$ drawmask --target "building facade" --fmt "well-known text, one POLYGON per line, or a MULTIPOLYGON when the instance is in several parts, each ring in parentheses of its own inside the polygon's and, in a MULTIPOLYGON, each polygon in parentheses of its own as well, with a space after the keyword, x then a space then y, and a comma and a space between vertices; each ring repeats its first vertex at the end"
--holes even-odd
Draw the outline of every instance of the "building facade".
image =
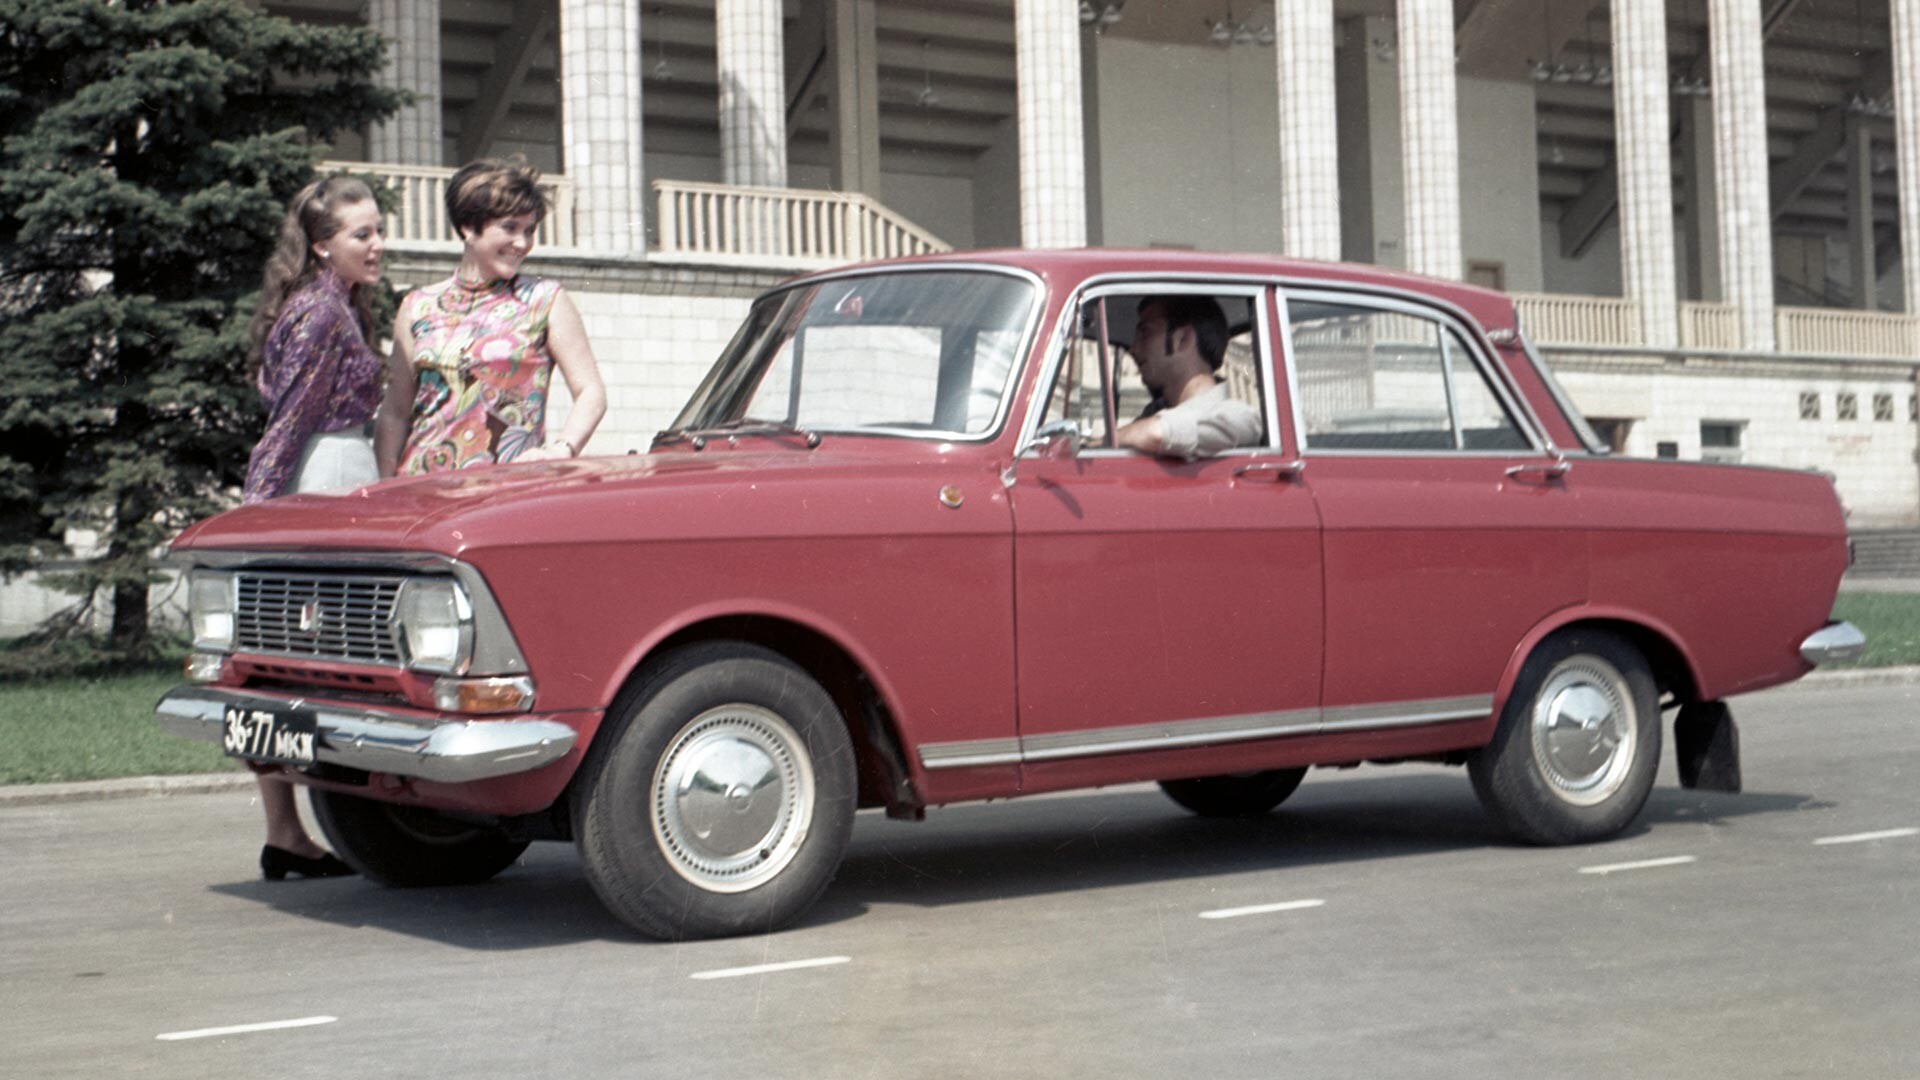
POLYGON ((413 284, 447 272, 458 249, 433 206, 451 168, 476 156, 520 154, 550 174, 557 208, 531 269, 563 279, 578 298, 613 397, 596 453, 638 448, 670 420, 758 290, 792 272, 877 255, 947 247, 1117 245, 1241 250, 1374 263, 1499 286, 1518 296, 1525 326, 1583 407, 1623 452, 1827 469, 1860 527, 1920 524, 1915 385, 1920 325, 1920 0, 1273 0, 1265 5, 1208 0, 270 0, 262 6, 301 21, 368 21, 392 41, 389 77, 415 99, 394 121, 330 148, 330 156, 401 183, 406 204, 393 222, 395 282, 413 284))

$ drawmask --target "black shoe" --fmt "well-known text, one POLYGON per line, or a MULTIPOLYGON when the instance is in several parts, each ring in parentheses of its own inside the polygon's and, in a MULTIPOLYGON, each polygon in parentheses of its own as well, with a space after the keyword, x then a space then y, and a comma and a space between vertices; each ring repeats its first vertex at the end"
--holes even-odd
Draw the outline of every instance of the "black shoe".
POLYGON ((265 845, 262 850, 260 860, 261 871, 266 880, 277 881, 284 879, 290 872, 309 878, 348 876, 356 873, 351 867, 330 853, 316 858, 308 858, 272 845, 265 845))

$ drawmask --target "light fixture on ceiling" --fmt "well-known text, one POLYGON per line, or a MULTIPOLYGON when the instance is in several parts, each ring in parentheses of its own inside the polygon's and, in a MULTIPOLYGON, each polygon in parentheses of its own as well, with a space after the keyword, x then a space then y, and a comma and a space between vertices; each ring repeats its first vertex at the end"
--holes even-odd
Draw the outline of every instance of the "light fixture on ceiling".
POLYGON ((937 104, 940 100, 938 94, 931 85, 930 72, 930 39, 923 39, 922 43, 923 65, 923 86, 916 95, 917 104, 922 107, 930 107, 937 104))
POLYGON ((1097 33, 1117 24, 1122 20, 1126 0, 1113 0, 1097 5, 1091 0, 1081 0, 1078 10, 1079 21, 1084 26, 1093 26, 1097 33))
POLYGON ((1247 21, 1235 20, 1229 4, 1225 18, 1208 22, 1203 19, 1203 25, 1208 25, 1207 43, 1222 48, 1234 45, 1257 45, 1271 47, 1275 41, 1275 32, 1271 23, 1256 27, 1247 21))

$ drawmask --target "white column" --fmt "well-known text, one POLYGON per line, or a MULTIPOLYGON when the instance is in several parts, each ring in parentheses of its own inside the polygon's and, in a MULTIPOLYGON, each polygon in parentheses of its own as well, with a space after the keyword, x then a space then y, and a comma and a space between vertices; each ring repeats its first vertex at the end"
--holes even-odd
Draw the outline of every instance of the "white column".
POLYGON ((1740 348, 1771 351, 1776 345, 1773 314, 1774 269, 1760 5, 1749 0, 1709 0, 1709 40, 1711 55, 1722 299, 1733 305, 1740 348))
POLYGON ((1459 179, 1459 148, 1454 61, 1453 5, 1450 0, 1398 0, 1398 38, 1405 202, 1407 269, 1432 276, 1459 280, 1463 273, 1459 179))
POLYGON ((1034 248, 1076 247, 1086 244, 1085 163, 1078 8, 1076 0, 1015 0, 1016 67, 1018 86, 1019 161, 1022 244, 1034 248))
POLYGON ((443 158, 443 142, 439 0, 372 0, 368 11, 371 26, 387 40, 387 53, 380 80, 385 85, 412 93, 414 99, 386 122, 372 126, 368 150, 373 163, 440 166, 443 158))
POLYGON ((1874 183, 1872 170, 1873 136, 1870 125, 1862 116, 1847 116, 1844 152, 1847 169, 1847 220, 1849 243, 1850 280, 1854 307, 1870 312, 1877 307, 1878 279, 1874 211, 1874 183))
POLYGON ((1637 302, 1643 345, 1667 349, 1678 344, 1678 314, 1676 290, 1667 58, 1665 0, 1612 0, 1612 47, 1623 284, 1626 297, 1637 302))
POLYGON ((1280 180, 1283 254, 1303 258, 1334 260, 1341 258, 1341 235, 1333 6, 1331 0, 1276 0, 1274 23, 1279 104, 1280 180))
POLYGON ((1891 0, 1895 129, 1901 249, 1906 314, 1920 316, 1920 0, 1891 0))
POLYGON ((642 165, 641 83, 642 67, 641 15, 639 0, 559 0, 563 106, 562 133, 566 175, 573 181, 575 193, 575 233, 579 246, 609 253, 643 253, 646 247, 642 165))
POLYGON ((787 187, 787 161, 782 16, 780 0, 716 0, 716 27, 723 182, 730 184, 775 187, 787 187))

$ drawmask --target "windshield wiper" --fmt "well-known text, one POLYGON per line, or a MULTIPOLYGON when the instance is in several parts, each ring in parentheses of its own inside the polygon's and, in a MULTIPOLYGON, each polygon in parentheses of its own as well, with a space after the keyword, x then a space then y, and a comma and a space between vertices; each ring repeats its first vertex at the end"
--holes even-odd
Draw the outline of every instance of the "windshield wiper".
POLYGON ((821 439, 819 434, 784 420, 743 416, 728 421, 670 432, 665 434, 676 436, 691 436, 698 440, 700 436, 716 434, 735 436, 744 434, 755 435, 796 435, 802 438, 809 449, 819 446, 821 439))

